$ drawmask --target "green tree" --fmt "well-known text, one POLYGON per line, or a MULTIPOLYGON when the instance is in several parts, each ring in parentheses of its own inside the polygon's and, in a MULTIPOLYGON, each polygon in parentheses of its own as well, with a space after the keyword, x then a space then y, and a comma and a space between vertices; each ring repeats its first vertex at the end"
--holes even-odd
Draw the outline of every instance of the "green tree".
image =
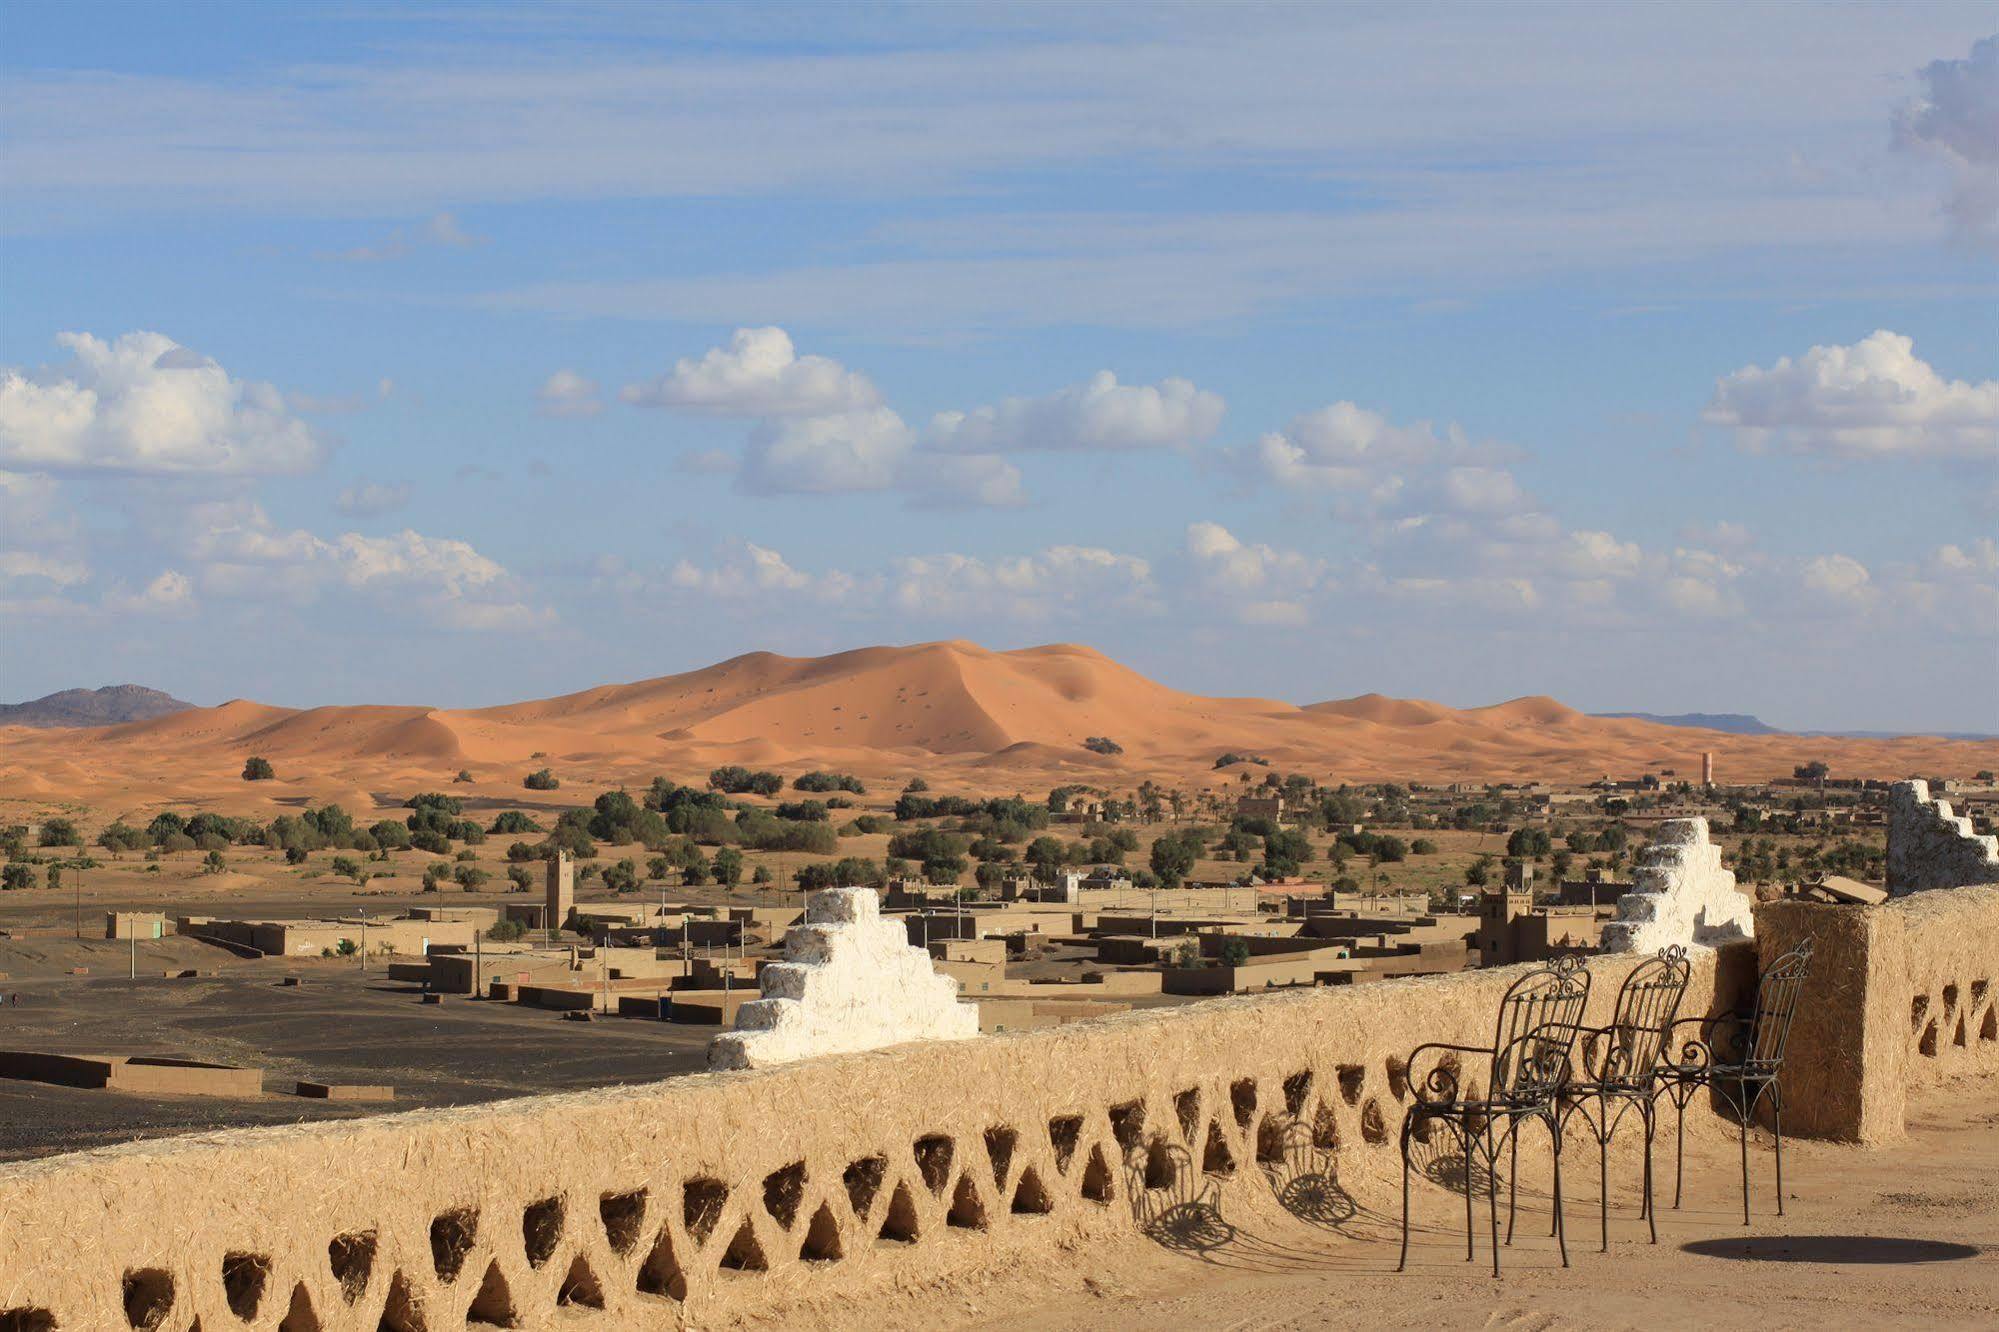
POLYGON ((275 772, 269 760, 260 756, 254 756, 247 759, 240 778, 245 782, 271 780, 275 778, 275 772))
POLYGON ((1464 879, 1467 886, 1482 887, 1490 883, 1494 859, 1490 854, 1481 854, 1464 870, 1464 879))
POLYGON ((639 877, 636 863, 630 857, 618 861, 604 869, 603 876, 606 887, 620 893, 635 891, 639 884, 639 877))
POLYGON ((1149 856, 1149 866, 1163 888, 1176 888, 1192 869, 1202 849, 1200 840, 1187 831, 1171 833, 1158 839, 1153 843, 1149 856))
POLYGON ((526 789, 540 791, 550 791, 558 789, 560 785, 559 780, 549 768, 544 767, 528 774, 523 780, 523 785, 526 789))
POLYGON ((0 890, 13 891, 33 888, 35 875, 28 865, 17 863, 7 863, 0 871, 0 890))
POLYGON ((717 850, 713 858, 712 870, 716 883, 733 888, 741 880, 744 864, 742 854, 733 847, 723 847, 717 850))
POLYGON ((46 848, 69 847, 81 847, 84 843, 73 821, 65 818, 55 818, 45 821, 40 827, 39 844, 46 848))

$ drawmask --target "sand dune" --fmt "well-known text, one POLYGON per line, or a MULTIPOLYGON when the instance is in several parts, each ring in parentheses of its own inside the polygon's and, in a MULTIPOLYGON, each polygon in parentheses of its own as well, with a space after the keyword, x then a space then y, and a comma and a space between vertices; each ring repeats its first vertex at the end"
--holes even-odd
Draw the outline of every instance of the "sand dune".
POLYGON ((723 762, 772 767, 791 773, 823 765, 883 781, 922 774, 940 789, 1031 792, 1074 781, 1127 788, 1147 778, 1189 789, 1235 781, 1235 770, 1215 771, 1215 757, 1230 751, 1264 757, 1278 770, 1340 780, 1574 780, 1668 768, 1692 777, 1703 751, 1712 751, 1724 780, 1787 775, 1797 763, 1823 758, 1840 775, 1891 778, 1917 773, 1965 774, 1999 764, 1999 746, 1921 738, 1885 740, 1736 735, 1585 715, 1546 696, 1466 709, 1376 694, 1312 704, 1182 694, 1083 646, 1062 644, 1002 652, 959 641, 796 658, 756 652, 688 673, 474 711, 374 705, 287 710, 243 700, 95 730, 0 729, 0 783, 7 794, 132 806, 193 798, 274 809, 342 794, 436 786, 469 769, 473 794, 518 794, 523 773, 548 765, 579 795, 613 783, 642 784, 656 774, 695 781, 723 762), (245 785, 238 774, 251 753, 271 759, 281 780, 245 785), (1088 736, 1110 737, 1124 752, 1110 757, 1082 748, 1088 736))

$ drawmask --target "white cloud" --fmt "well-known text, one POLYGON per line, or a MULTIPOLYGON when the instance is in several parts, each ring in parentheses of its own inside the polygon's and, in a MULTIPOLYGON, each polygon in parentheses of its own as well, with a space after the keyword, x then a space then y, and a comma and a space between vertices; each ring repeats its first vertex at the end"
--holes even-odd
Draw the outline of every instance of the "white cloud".
POLYGON ((1999 245, 1999 35, 1974 42, 1968 59, 1934 61, 1917 71, 1925 90, 1922 97, 1905 102, 1897 111, 1895 126, 1898 145, 1940 158, 1950 169, 1954 184, 1944 208, 1958 234, 1987 245, 1999 245))
POLYGON ((1807 591, 1832 601, 1863 601, 1874 591, 1868 568, 1857 560, 1841 553, 1815 557, 1806 563, 1800 573, 1800 582, 1807 591))
POLYGON ((47 472, 108 472, 148 475, 297 473, 320 463, 326 447, 307 425, 289 412, 283 395, 269 384, 231 379, 221 366, 155 332, 132 332, 107 343, 88 334, 64 333, 56 339, 74 355, 66 366, 32 373, 0 366, 0 465, 47 472))
POLYGON ((1231 615, 1247 624, 1294 625, 1310 621, 1307 599, 1334 586, 1326 561, 1261 543, 1245 543, 1217 522, 1197 521, 1186 528, 1185 546, 1196 591, 1220 600, 1231 615))
POLYGON ((762 422, 750 435, 739 481, 745 490, 761 494, 877 491, 890 489, 915 439, 897 413, 885 406, 827 415, 780 417, 762 422))
POLYGON ((744 601, 765 597, 793 595, 824 604, 842 604, 863 595, 866 589, 860 580, 838 569, 814 575, 796 569, 776 550, 745 541, 716 566, 703 567, 683 559, 669 570, 669 581, 674 587, 724 601, 744 601))
POLYGON ((954 456, 917 452, 906 455, 897 471, 897 486, 911 496, 911 502, 920 507, 1015 507, 1025 503, 1020 470, 1002 458, 984 454, 954 456))
POLYGON ((1815 346, 1798 358, 1782 357, 1770 368, 1748 366, 1720 379, 1702 419, 1732 431, 1739 447, 1841 458, 1999 458, 1999 379, 1973 383, 1945 379, 1914 354, 1912 339, 1883 329, 1850 346, 1815 346))
POLYGON ((701 359, 681 358, 671 371, 652 380, 625 386, 621 396, 631 404, 672 408, 720 416, 759 417, 822 416, 857 416, 880 406, 880 394, 865 376, 847 369, 834 360, 817 355, 797 356, 790 337, 781 327, 738 328, 727 347, 712 348, 701 359))
POLYGON ((1224 399, 1181 378, 1169 378, 1154 386, 1120 385, 1111 371, 1100 371, 1089 380, 1038 398, 1008 398, 997 404, 965 411, 946 411, 934 417, 923 439, 927 447, 958 453, 1001 453, 1021 451, 1121 451, 1151 449, 1186 449, 1211 437, 1219 426, 1225 409, 1224 399))
POLYGON ((200 586, 210 594, 257 599, 278 596, 308 600, 329 589, 367 596, 392 609, 411 609, 446 627, 473 629, 521 629, 551 618, 520 600, 512 577, 504 567, 461 540, 426 536, 409 529, 380 538, 349 532, 327 540, 302 529, 279 529, 255 503, 220 503, 204 506, 190 516, 196 526, 186 549, 200 564, 200 586))
POLYGON ((603 404, 599 396, 599 384, 577 372, 564 368, 551 374, 537 392, 538 411, 547 416, 577 418, 594 416, 602 412, 603 404))
POLYGON ((1053 546, 1034 554, 989 558, 950 553, 906 557, 895 561, 889 577, 893 608, 908 615, 994 617, 1031 621, 1121 612, 1149 614, 1159 606, 1148 561, 1098 547, 1053 546))
POLYGON ((1375 485, 1390 474, 1464 452, 1469 446, 1459 426, 1448 425, 1441 436, 1427 420, 1399 427, 1380 414, 1349 401, 1340 401, 1296 417, 1281 431, 1264 434, 1242 460, 1268 480, 1286 488, 1351 491, 1375 485))
POLYGON ((1437 481, 1433 491, 1436 504, 1449 513, 1495 515, 1517 513, 1529 508, 1531 501, 1510 472, 1503 469, 1476 467, 1454 467, 1446 470, 1437 481))
POLYGON ((438 212, 415 226, 397 228, 376 244, 320 254, 319 258, 355 262, 375 262, 405 258, 420 249, 429 248, 465 249, 484 244, 488 238, 467 233, 452 212, 438 212))
POLYGON ((176 570, 168 569, 161 572, 137 592, 115 589, 105 598, 105 608, 113 613, 167 615, 183 614, 194 609, 195 597, 193 583, 186 575, 176 570))
POLYGON ((16 550, 0 550, 0 582, 9 583, 36 580, 47 582, 59 587, 71 587, 86 582, 90 576, 90 569, 84 562, 30 551, 16 550))
POLYGON ((337 511, 353 516, 371 517, 399 510, 407 506, 411 495, 411 487, 406 482, 396 484, 360 481, 343 489, 334 500, 337 511))

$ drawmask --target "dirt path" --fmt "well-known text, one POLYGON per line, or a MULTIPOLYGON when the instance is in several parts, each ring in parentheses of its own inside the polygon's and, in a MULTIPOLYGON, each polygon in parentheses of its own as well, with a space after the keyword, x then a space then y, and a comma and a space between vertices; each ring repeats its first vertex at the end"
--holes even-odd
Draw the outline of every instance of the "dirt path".
MULTIPOLYGON (((921 1297, 886 1313, 879 1326, 952 1326, 1010 1332, 1144 1328, 1218 1330, 1379 1327, 1512 1328, 1672 1328, 1999 1327, 1999 1111, 1990 1082, 1962 1086, 1912 1108, 1908 1141, 1874 1152, 1806 1142, 1787 1149, 1787 1216, 1770 1212, 1768 1142, 1751 1147, 1758 1206, 1752 1226, 1742 1226, 1734 1144, 1710 1138, 1690 1150, 1685 1207, 1661 1210, 1658 1246, 1648 1245, 1628 1187, 1621 1208, 1613 1201, 1610 1254, 1600 1254, 1594 1172, 1572 1188, 1567 1211, 1572 1267, 1560 1268, 1544 1198, 1523 1206, 1519 1240, 1503 1254, 1504 1276, 1491 1279, 1482 1242, 1478 1264, 1464 1262, 1461 1206, 1436 1185, 1420 1186, 1419 1231, 1406 1275, 1394 1273, 1398 1216, 1359 1208, 1276 1234, 1251 1234, 1219 1218, 1103 1255, 1077 1255, 1061 1269, 1024 1274, 1014 1289, 921 1297)), ((1664 1172, 1670 1201, 1670 1148, 1664 1172)))

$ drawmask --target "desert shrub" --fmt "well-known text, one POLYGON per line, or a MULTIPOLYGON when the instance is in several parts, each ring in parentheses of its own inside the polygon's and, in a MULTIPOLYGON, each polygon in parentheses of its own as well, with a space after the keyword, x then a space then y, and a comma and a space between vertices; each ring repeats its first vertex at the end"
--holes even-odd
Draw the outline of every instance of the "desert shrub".
POLYGON ((491 876, 489 872, 474 865, 460 864, 453 870, 453 878, 465 892, 474 892, 490 880, 491 876))
POLYGON ((1417 838, 1410 845, 1409 850, 1411 854, 1420 855, 1435 855, 1438 849, 1435 842, 1426 838, 1417 838))
POLYGON ((422 889, 426 892, 435 892, 439 890, 439 885, 451 876, 451 869, 443 862, 434 862, 425 868, 422 878, 422 889))
POLYGON ((735 886, 742 877, 744 862, 741 853, 733 847, 722 847, 717 850, 712 860, 712 872, 715 882, 724 886, 735 886))
POLYGON ((34 886, 34 872, 28 865, 17 863, 9 863, 0 868, 0 890, 11 891, 30 889, 34 886))
POLYGON ((115 822, 103 829, 98 838, 98 844, 105 849, 115 852, 143 850, 150 843, 144 832, 119 822, 115 822))
POLYGON ((855 794, 866 794, 865 786, 853 775, 823 771, 813 771, 802 775, 793 781, 793 788, 801 792, 820 793, 843 791, 855 794))
POLYGON ((778 819, 802 822, 825 822, 828 818, 828 806, 823 802, 812 800, 779 803, 773 811, 778 819))
POLYGON ((474 780, 469 771, 461 768, 453 779, 454 783, 470 783, 474 780))
POLYGON ((470 846, 481 845, 486 839, 485 830, 476 822, 469 820, 460 820, 451 824, 446 835, 452 839, 470 846))
POLYGON ((431 808, 435 808, 454 818, 462 814, 463 806, 461 799, 440 793, 425 792, 413 795, 405 801, 403 807, 413 811, 431 808))
POLYGON ((524 812, 509 810, 498 815, 488 830, 492 835, 516 835, 530 833, 541 833, 545 829, 534 819, 524 812))
POLYGON ((527 928, 521 921, 512 919, 502 919, 495 922, 486 932, 486 937, 496 942, 517 942, 527 934, 527 928))
POLYGON ((527 790, 551 791, 559 788, 560 782, 550 769, 544 767, 528 774, 523 780, 523 785, 527 790))
POLYGON ((508 866, 506 876, 512 886, 512 891, 523 892, 531 892, 533 885, 533 873, 525 865, 516 864, 508 866))
POLYGON ((1099 736, 1090 736, 1083 741, 1083 747, 1092 752, 1105 755, 1116 755, 1124 752, 1123 747, 1109 737, 1099 736))
POLYGON ((394 820, 385 819, 371 826, 369 830, 375 841, 377 847, 382 850, 406 850, 411 848, 413 844, 411 831, 402 823, 394 820))
POLYGON ((343 957, 354 956, 359 950, 358 945, 355 940, 348 938, 341 938, 334 949, 337 955, 343 957))
POLYGON ((430 829, 424 829, 411 834, 411 843, 414 848, 438 855, 450 854, 452 849, 449 840, 443 833, 430 829))
POLYGON ((195 840, 184 833, 175 833, 162 840, 160 844, 160 850, 171 853, 197 850, 195 840))
POLYGON ((506 852, 506 859, 511 863, 517 864, 544 859, 545 853, 544 848, 521 841, 517 841, 510 844, 506 852))
POLYGON ((766 771, 753 771, 738 765, 726 765, 710 772, 708 782, 713 789, 728 794, 755 794, 767 796, 775 795, 783 789, 783 780, 778 773, 766 771))
POLYGON ((67 818, 56 818, 45 821, 41 826, 39 844, 43 847, 81 847, 84 843, 74 823, 67 818))
POLYGON ((603 878, 606 887, 621 893, 635 891, 640 883, 635 861, 626 857, 603 869, 603 878))
POLYGON ((253 756, 246 761, 241 774, 241 779, 247 782, 274 779, 275 773, 272 765, 265 757, 253 756))

